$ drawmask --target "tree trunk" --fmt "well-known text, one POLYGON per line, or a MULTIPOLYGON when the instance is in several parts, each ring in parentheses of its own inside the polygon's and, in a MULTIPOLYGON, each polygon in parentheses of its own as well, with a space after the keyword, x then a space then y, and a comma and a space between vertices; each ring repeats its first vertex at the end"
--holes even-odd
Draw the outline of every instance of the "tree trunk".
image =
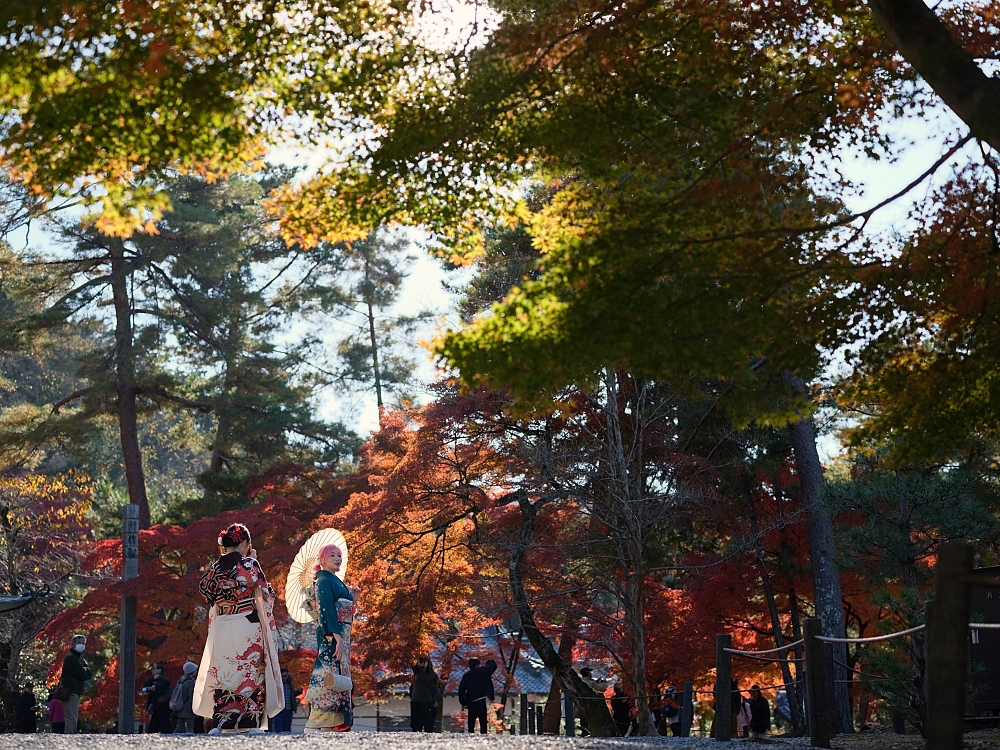
POLYGON ((123 244, 119 241, 112 241, 109 246, 111 261, 111 285, 116 319, 114 356, 118 401, 118 416, 123 459, 130 502, 139 505, 140 528, 149 528, 151 523, 150 510, 146 489, 137 424, 137 396, 135 380, 135 354, 133 346, 132 307, 127 288, 128 275, 123 244))
MULTIPOLYGON (((609 510, 614 522, 608 526, 619 529, 616 539, 618 549, 620 573, 624 579, 625 592, 622 598, 627 623, 629 648, 632 664, 631 674, 638 714, 638 735, 652 736, 657 734, 649 704, 645 651, 644 584, 646 571, 644 558, 645 546, 643 535, 649 531, 645 525, 653 520, 638 510, 648 501, 644 491, 645 481, 641 452, 643 423, 640 419, 633 428, 637 433, 626 437, 622 423, 621 405, 617 371, 605 369, 606 416, 605 423, 608 451, 609 486, 612 506, 609 510), (639 455, 628 455, 638 445, 639 455)), ((636 412, 641 412, 640 399, 637 394, 636 412)))
POLYGON ((509 564, 509 578, 513 602, 524 634, 544 664, 563 689, 575 695, 582 714, 587 720, 592 735, 598 737, 618 737, 619 733, 613 721, 604 696, 591 688, 582 679, 559 654, 535 623, 531 606, 523 586, 523 571, 526 551, 532 540, 537 507, 531 503, 526 493, 522 492, 517 493, 517 500, 523 517, 509 564))
MULTIPOLYGON (((744 471, 744 478, 749 516, 755 544, 755 556, 765 598, 769 611, 776 647, 781 648, 784 644, 784 637, 770 576, 766 564, 763 544, 753 498, 750 478, 744 471)), ((803 728, 797 700, 797 694, 788 661, 783 660, 779 663, 789 702, 793 733, 796 737, 801 735, 803 728)), ((777 655, 786 659, 788 654, 786 650, 777 655)))
POLYGON ((11 679, 11 667, 12 643, 0 642, 0 674, 5 677, 0 683, 0 707, 2 707, 4 724, 8 733, 13 732, 14 716, 14 710, 18 696, 15 680, 11 679))
POLYGON ((382 387, 378 353, 378 348, 373 307, 370 293, 371 289, 370 276, 370 261, 366 255, 365 262, 365 298, 372 356, 372 362, 374 381, 380 420, 383 407, 382 387))
POLYGON ((985 141, 996 150, 1000 150, 1000 81, 987 75, 979 66, 976 61, 923 0, 869 0, 868 6, 880 26, 905 59, 967 126, 974 137, 985 141))
MULTIPOLYGON (((559 735, 562 715, 561 687, 556 680, 552 680, 544 710, 542 734, 559 735)), ((558 656, 568 664, 572 664, 572 654, 576 641, 576 636, 570 631, 575 623, 568 619, 564 625, 565 629, 560 638, 558 656)))
MULTIPOLYGON (((213 473, 219 473, 228 465, 232 427, 231 420, 223 414, 218 416, 215 438, 211 457, 209 470, 213 473)), ((227 355, 226 368, 223 387, 224 397, 229 395, 235 387, 235 379, 233 371, 234 365, 230 358, 231 355, 227 355)))
MULTIPOLYGON (((523 630, 519 630, 510 658, 505 661, 507 675, 501 695, 501 708, 498 712, 498 718, 502 719, 504 717, 515 673, 519 662, 523 637, 523 630)), ((502 650, 499 645, 499 628, 497 628, 498 644, 498 648, 501 658, 504 658, 502 650)))
POLYGON ((227 447, 230 430, 229 420, 225 417, 219 417, 217 424, 216 435, 210 461, 209 471, 213 473, 219 473, 226 467, 228 455, 227 447))
POLYGON ((627 578, 628 594, 625 604, 626 615, 628 626, 628 637, 632 660, 632 675, 636 696, 636 706, 638 710, 638 735, 643 736, 653 736, 658 735, 649 705, 645 651, 644 600, 644 569, 637 562, 637 568, 630 572, 627 578))
MULTIPOLYGON (((789 425, 789 433, 805 509, 816 614, 822 622, 823 634, 828 637, 844 638, 846 633, 832 517, 824 501, 824 477, 817 449, 814 423, 811 418, 804 418, 789 425)), ((850 733, 854 732, 850 700, 846 682, 846 675, 842 666, 834 663, 834 698, 837 733, 850 733)), ((805 394, 805 383, 794 374, 786 372, 782 381, 805 394)), ((836 642, 833 646, 834 660, 847 664, 846 644, 836 642)))

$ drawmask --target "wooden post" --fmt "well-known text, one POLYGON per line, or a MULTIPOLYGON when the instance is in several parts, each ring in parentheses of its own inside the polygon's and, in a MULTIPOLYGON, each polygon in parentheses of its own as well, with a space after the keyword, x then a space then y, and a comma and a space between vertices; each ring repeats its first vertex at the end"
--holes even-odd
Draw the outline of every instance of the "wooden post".
POLYGON ((831 697, 826 690, 828 682, 823 643, 814 637, 822 634, 822 624, 819 618, 807 618, 802 621, 805 652, 807 703, 807 711, 811 747, 830 748, 830 730, 832 719, 831 708, 831 697))
MULTIPOLYGON (((836 662, 835 657, 835 644, 828 642, 822 642, 826 679, 827 681, 826 694, 835 705, 836 696, 838 687, 841 683, 836 682, 839 679, 843 679, 843 671, 836 662)), ((830 712, 830 737, 832 738, 838 734, 838 720, 837 711, 835 710, 830 712)))
POLYGON ((528 720, 529 706, 527 694, 521 692, 520 699, 519 734, 524 735, 528 734, 528 720))
MULTIPOLYGON (((118 734, 133 734, 135 725, 136 657, 136 639, 137 599, 135 595, 122 597, 120 615, 119 690, 118 734)), ((138 552, 139 504, 129 503, 123 507, 123 572, 122 579, 125 583, 138 577, 138 552)))
POLYGON ((903 711, 894 708, 891 713, 892 726, 894 734, 903 735, 906 733, 905 717, 903 711))
POLYGON ((573 696, 571 692, 565 691, 563 693, 564 718, 565 722, 565 736, 575 736, 575 719, 573 701, 573 696))
POLYGON ((693 721, 693 682, 685 682, 683 688, 682 698, 680 710, 680 737, 689 737, 691 728, 693 721))
POLYGON ((539 736, 544 734, 544 706, 541 704, 536 704, 535 708, 536 712, 536 732, 539 736))
POLYGON ((939 546, 936 567, 935 597, 927 609, 928 617, 926 622, 927 672, 926 686, 928 701, 926 747, 930 750, 960 750, 963 746, 963 725, 971 600, 969 577, 973 567, 974 550, 970 545, 950 542, 939 546))
POLYGON ((718 741, 731 741, 732 704, 732 656, 726 649, 732 648, 732 637, 727 634, 718 634, 716 642, 715 724, 715 733, 714 738, 718 741))
POLYGON ((536 718, 535 707, 533 703, 529 702, 527 705, 527 734, 532 735, 536 735, 536 718))

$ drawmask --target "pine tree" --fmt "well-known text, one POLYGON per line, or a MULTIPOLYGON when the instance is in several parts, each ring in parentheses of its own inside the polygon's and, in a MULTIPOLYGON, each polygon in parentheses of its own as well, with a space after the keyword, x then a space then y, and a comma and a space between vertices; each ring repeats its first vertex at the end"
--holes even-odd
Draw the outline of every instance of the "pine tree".
POLYGON ((325 291, 322 308, 353 330, 338 342, 340 365, 335 374, 336 380, 349 386, 372 389, 381 414, 389 394, 401 395, 412 382, 415 361, 400 349, 429 315, 425 311, 412 316, 395 314, 393 309, 407 275, 404 269, 416 259, 407 252, 409 241, 379 229, 364 239, 319 247, 313 253, 324 262, 325 291))
POLYGON ((110 302, 114 311, 112 336, 82 358, 79 373, 84 385, 54 401, 53 412, 78 403, 74 420, 96 422, 113 413, 117 420, 129 500, 140 505, 141 523, 148 527, 151 516, 139 429, 144 416, 167 410, 181 410, 215 417, 205 484, 219 502, 246 502, 245 477, 281 460, 304 458, 334 462, 354 450, 353 436, 340 425, 323 423, 312 416, 310 382, 296 373, 301 354, 293 345, 285 352, 277 347, 296 297, 313 288, 294 276, 301 254, 267 231, 261 199, 280 174, 267 174, 258 179, 240 178, 214 183, 191 177, 178 178, 167 187, 178 208, 159 236, 142 235, 131 242, 105 236, 85 225, 62 227, 63 238, 70 243, 71 257, 34 261, 35 275, 23 284, 22 295, 33 291, 45 301, 42 308, 27 311, 18 322, 22 342, 71 324, 78 316, 110 302))

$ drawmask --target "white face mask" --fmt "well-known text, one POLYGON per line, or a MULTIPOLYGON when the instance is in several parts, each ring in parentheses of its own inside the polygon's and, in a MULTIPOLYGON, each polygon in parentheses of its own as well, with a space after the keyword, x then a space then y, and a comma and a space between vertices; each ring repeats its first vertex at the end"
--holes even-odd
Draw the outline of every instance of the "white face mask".
POLYGON ((85 644, 81 643, 78 643, 74 645, 74 649, 78 652, 82 653, 85 649, 85 644))

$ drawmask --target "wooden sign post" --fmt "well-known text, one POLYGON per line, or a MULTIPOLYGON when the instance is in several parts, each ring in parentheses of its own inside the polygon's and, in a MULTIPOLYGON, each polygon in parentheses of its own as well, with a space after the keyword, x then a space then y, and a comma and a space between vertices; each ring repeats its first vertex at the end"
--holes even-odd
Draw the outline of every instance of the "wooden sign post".
MULTIPOLYGON (((133 734, 135 725, 136 644, 137 598, 133 596, 122 596, 120 620, 119 699, 118 730, 119 734, 133 734)), ((138 577, 138 552, 139 506, 135 504, 125 504, 123 511, 123 583, 138 577)))

